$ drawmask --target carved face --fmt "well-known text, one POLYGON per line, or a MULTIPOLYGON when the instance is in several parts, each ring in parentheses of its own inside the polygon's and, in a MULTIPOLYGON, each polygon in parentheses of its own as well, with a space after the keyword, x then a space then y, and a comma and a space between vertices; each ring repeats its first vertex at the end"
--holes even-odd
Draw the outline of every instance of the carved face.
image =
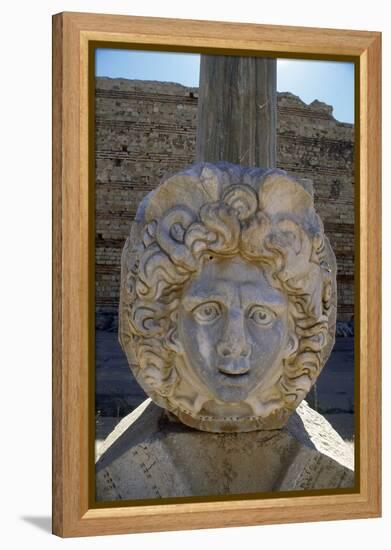
POLYGON ((140 204, 132 231, 122 253, 120 320, 120 341, 137 380, 156 403, 167 409, 187 425, 209 431, 243 431, 281 428, 316 380, 333 346, 336 314, 336 263, 321 222, 314 209, 312 194, 299 182, 279 170, 249 169, 225 163, 217 165, 201 163, 168 178, 140 204))
POLYGON ((273 378, 281 367, 281 354, 286 348, 288 333, 288 303, 286 295, 270 286, 261 267, 240 258, 222 259, 212 256, 197 276, 193 277, 183 294, 179 314, 179 337, 187 365, 210 392, 216 400, 226 402, 239 402, 244 400, 264 382, 273 378))

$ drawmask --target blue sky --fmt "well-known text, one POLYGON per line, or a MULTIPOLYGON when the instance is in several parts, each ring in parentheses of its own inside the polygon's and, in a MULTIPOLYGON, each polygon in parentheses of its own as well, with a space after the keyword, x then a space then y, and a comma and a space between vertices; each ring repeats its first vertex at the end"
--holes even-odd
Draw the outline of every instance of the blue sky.
MULTIPOLYGON (((277 64, 277 91, 288 91, 298 96, 308 104, 317 99, 333 106, 335 118, 343 122, 354 122, 354 67, 353 63, 324 61, 278 59, 277 64)), ((96 49, 96 75, 114 78, 120 78, 177 82, 186 86, 198 87, 200 55, 196 54, 137 51, 132 50, 96 49)))

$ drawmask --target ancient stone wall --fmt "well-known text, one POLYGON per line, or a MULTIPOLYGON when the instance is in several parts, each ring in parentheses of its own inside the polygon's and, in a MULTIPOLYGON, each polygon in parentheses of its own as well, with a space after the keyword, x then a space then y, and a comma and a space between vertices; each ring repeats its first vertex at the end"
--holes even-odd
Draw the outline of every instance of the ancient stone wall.
POLYGON ((325 231, 329 238, 337 258, 338 272, 337 280, 338 286, 338 319, 343 320, 350 320, 353 314, 354 293, 354 125, 336 121, 332 115, 332 107, 317 101, 307 105, 294 95, 287 93, 278 94, 278 106, 277 163, 279 167, 303 177, 309 177, 313 182, 316 208, 324 223, 325 231))
MULTIPOLYGON (((164 175, 179 170, 195 161, 195 146, 198 90, 171 83, 102 78, 96 78, 96 291, 97 323, 100 328, 108 328, 115 323, 119 297, 120 259, 122 248, 139 203, 150 190, 154 189, 164 175)), ((354 166, 353 159, 354 131, 352 125, 338 122, 332 117, 332 107, 316 101, 308 106, 291 93, 279 93, 278 99, 277 166, 314 182, 315 202, 337 257, 338 269, 338 319, 350 320, 353 314, 354 232, 354 166)))

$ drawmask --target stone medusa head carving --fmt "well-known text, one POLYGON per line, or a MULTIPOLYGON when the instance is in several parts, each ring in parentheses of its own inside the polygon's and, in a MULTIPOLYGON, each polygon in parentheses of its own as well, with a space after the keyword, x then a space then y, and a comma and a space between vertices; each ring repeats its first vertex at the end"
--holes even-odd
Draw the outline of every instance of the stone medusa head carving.
POLYGON ((301 183, 280 170, 251 169, 225 163, 214 164, 200 163, 168 178, 140 204, 132 230, 123 250, 120 307, 120 341, 137 381, 154 402, 172 413, 186 425, 207 431, 233 432, 281 428, 315 382, 333 346, 336 315, 336 262, 321 221, 314 209, 312 193, 301 183))

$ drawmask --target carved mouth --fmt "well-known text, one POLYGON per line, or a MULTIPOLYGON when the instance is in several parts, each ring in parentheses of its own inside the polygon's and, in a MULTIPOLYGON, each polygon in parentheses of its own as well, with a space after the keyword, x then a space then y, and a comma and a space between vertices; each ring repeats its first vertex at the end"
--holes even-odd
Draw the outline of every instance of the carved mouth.
POLYGON ((218 367, 218 371, 222 374, 226 376, 238 378, 236 377, 242 377, 248 375, 250 368, 248 360, 243 360, 231 362, 228 364, 220 364, 218 367))
POLYGON ((220 376, 221 381, 224 383, 246 383, 249 377, 249 371, 232 370, 226 369, 223 367, 218 369, 220 376))
POLYGON ((244 372, 226 371, 228 370, 220 369, 219 367, 219 372, 227 376, 234 377, 239 377, 248 375, 248 371, 244 372))

